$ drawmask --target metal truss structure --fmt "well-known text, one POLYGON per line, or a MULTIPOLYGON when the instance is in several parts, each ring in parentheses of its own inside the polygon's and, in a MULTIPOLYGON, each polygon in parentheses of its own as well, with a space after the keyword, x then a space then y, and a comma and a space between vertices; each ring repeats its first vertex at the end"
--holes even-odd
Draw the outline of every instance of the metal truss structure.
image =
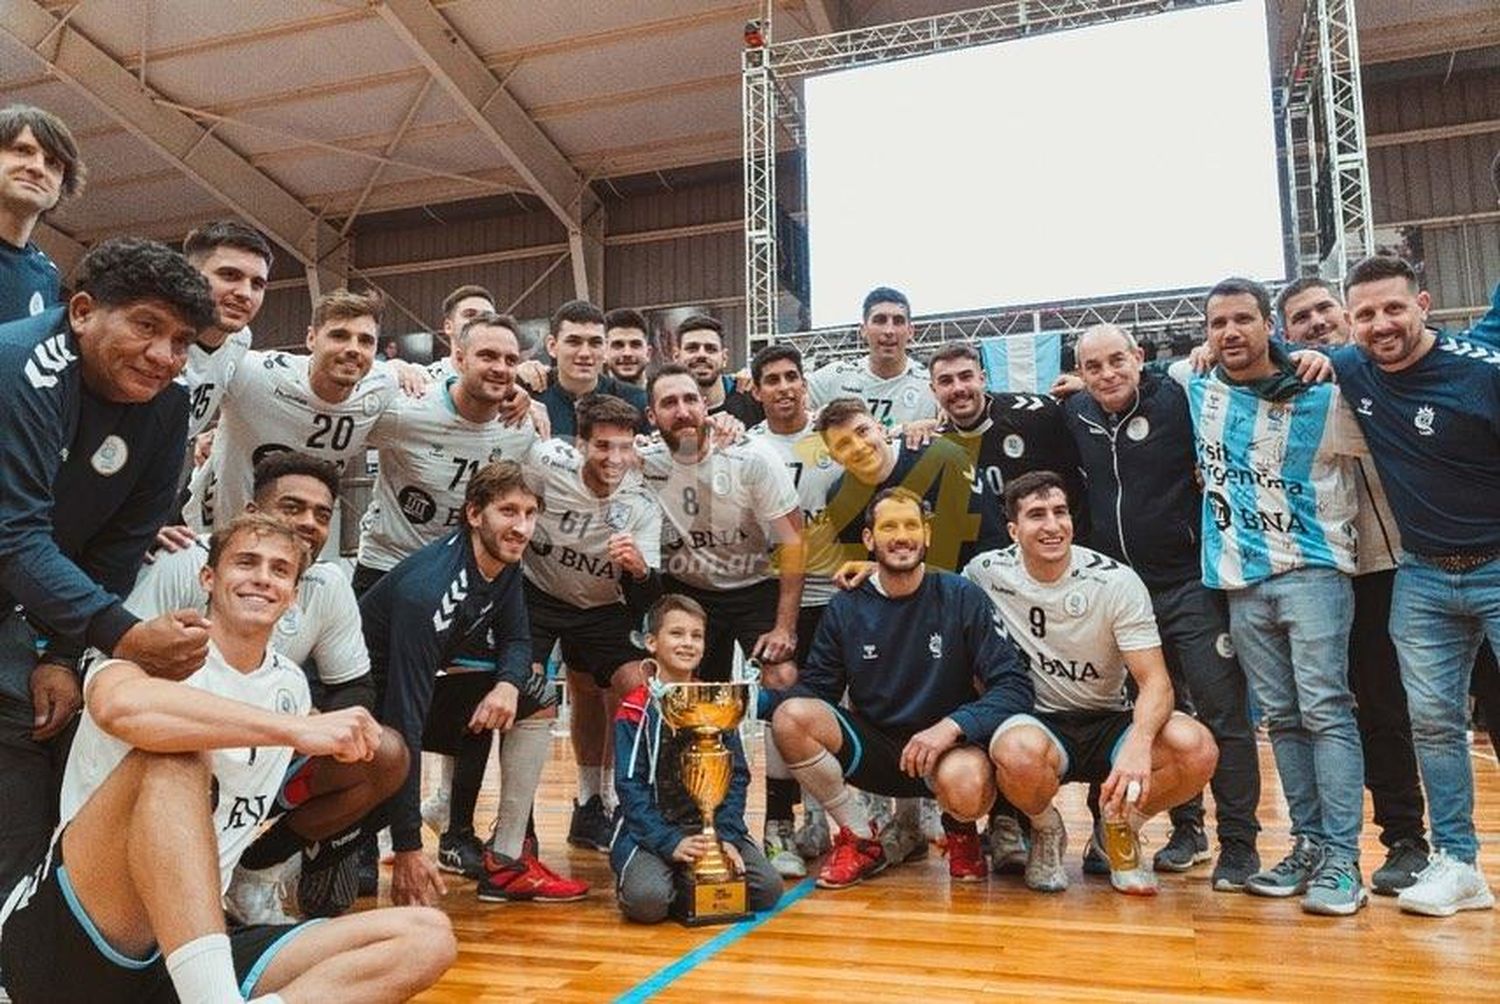
MULTIPOLYGON (((746 48, 743 66, 746 312, 749 353, 777 340, 797 345, 806 354, 824 359, 864 351, 855 326, 784 334, 777 332, 777 285, 775 127, 779 120, 797 145, 804 145, 800 103, 791 81, 808 75, 1020 38, 1044 33, 1222 3, 1227 0, 1011 0, 976 9, 772 44, 768 17, 761 22, 764 43, 746 48)), ((1286 188, 1290 199, 1290 257, 1296 272, 1341 279, 1350 264, 1374 247, 1353 0, 1306 0, 1294 57, 1277 91, 1276 113, 1281 120, 1286 188)), ((1092 324, 1107 322, 1131 326, 1140 337, 1163 339, 1180 330, 1201 331, 1203 288, 1105 300, 1004 307, 967 315, 915 319, 913 349, 932 348, 946 340, 1052 332, 1074 333, 1092 324)))

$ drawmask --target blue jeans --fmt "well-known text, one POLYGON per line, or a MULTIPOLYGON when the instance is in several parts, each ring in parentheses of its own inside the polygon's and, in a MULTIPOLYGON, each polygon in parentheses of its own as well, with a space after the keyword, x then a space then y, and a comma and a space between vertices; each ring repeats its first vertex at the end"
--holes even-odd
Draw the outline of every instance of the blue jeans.
POLYGON ((1364 763, 1348 674, 1348 640, 1353 617, 1353 593, 1349 577, 1330 568, 1303 568, 1281 574, 1247 588, 1228 591, 1231 637, 1267 727, 1295 836, 1307 836, 1347 860, 1356 861, 1363 816, 1364 763))
POLYGON ((1467 697, 1477 650, 1486 634, 1492 645, 1500 646, 1500 559, 1463 573, 1449 573, 1409 555, 1396 574, 1390 625, 1407 694, 1415 748, 1427 797, 1432 845, 1467 863, 1475 862, 1478 848, 1473 819, 1473 777, 1467 735, 1467 697))

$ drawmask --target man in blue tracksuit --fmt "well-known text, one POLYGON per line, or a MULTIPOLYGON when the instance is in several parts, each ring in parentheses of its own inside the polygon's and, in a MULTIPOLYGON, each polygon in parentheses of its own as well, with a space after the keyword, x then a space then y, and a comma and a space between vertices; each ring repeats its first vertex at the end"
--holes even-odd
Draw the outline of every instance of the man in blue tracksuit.
POLYGON ((59 305, 60 272, 49 256, 31 239, 40 220, 63 200, 78 195, 86 172, 73 136, 65 123, 47 111, 30 105, 14 104, 0 109, 0 323, 33 316, 59 305))
MULTIPOLYGON (((1075 348, 1086 393, 1075 394, 1066 402, 1066 420, 1087 475, 1088 507, 1093 519, 1088 545, 1132 567, 1148 586, 1180 709, 1194 711, 1213 735, 1221 754, 1211 783, 1217 808, 1220 855, 1211 878, 1215 890, 1236 891, 1260 868, 1256 847, 1260 778, 1256 747, 1249 716, 1246 680, 1228 639, 1228 616, 1223 594, 1205 587, 1201 581, 1199 531, 1202 495, 1197 485, 1194 434, 1186 394, 1177 383, 1142 368, 1142 353, 1130 334, 1110 324, 1085 330, 1075 348)), ((1183 871, 1208 856, 1201 796, 1172 810, 1172 836, 1152 862, 1157 870, 1183 871)))
POLYGON ((782 692, 765 692, 776 744, 794 777, 818 800, 839 830, 817 882, 832 889, 851 885, 884 869, 887 857, 860 802, 852 796, 846 780, 864 791, 906 798, 935 797, 944 811, 952 877, 965 881, 988 874, 973 821, 986 814, 996 798, 994 768, 986 750, 994 732, 1009 715, 1032 710, 1032 681, 982 589, 954 574, 926 568, 924 560, 932 529, 921 497, 906 488, 891 488, 878 493, 867 511, 864 542, 875 558, 876 570, 861 586, 832 598, 796 684, 782 692), (976 697, 975 679, 984 693, 976 697))
POLYGON ((199 668, 207 654, 207 633, 200 612, 178 611, 142 622, 123 607, 147 547, 168 516, 185 447, 188 395, 173 381, 185 364, 187 347, 215 317, 207 283, 180 254, 156 242, 125 238, 100 244, 81 261, 76 292, 66 306, 0 326, 0 559, 0 804, 0 888, 43 854, 56 818, 57 776, 66 753, 65 732, 82 703, 76 659, 89 645, 155 673, 179 678, 199 668))
POLYGON ((1500 645, 1500 352, 1481 341, 1435 334, 1424 326, 1430 302, 1409 265, 1395 258, 1375 257, 1356 264, 1346 279, 1346 302, 1356 344, 1336 349, 1330 355, 1342 389, 1366 438, 1407 552, 1396 573, 1390 626, 1407 694, 1414 743, 1427 798, 1434 853, 1427 868, 1398 896, 1402 910, 1445 917, 1459 910, 1494 908, 1494 897, 1479 866, 1473 815, 1474 785, 1466 732, 1468 684, 1477 649, 1486 636, 1492 646, 1500 645))
MULTIPOLYGON (((423 749, 455 756, 465 743, 489 744, 491 731, 501 731, 499 824, 484 857, 485 873, 476 892, 481 902, 532 899, 556 901, 581 898, 588 887, 549 872, 525 844, 526 823, 550 746, 550 700, 543 675, 531 673, 531 641, 519 563, 534 530, 539 504, 515 461, 493 461, 472 476, 465 493, 465 527, 412 553, 363 594, 360 603, 365 639, 377 688, 377 718, 403 734, 411 765, 405 783, 386 806, 395 854, 391 894, 398 905, 434 905, 445 889, 434 864, 422 854, 420 807, 420 755, 423 749)), ((453 806, 454 820, 472 818, 473 804, 453 806)))

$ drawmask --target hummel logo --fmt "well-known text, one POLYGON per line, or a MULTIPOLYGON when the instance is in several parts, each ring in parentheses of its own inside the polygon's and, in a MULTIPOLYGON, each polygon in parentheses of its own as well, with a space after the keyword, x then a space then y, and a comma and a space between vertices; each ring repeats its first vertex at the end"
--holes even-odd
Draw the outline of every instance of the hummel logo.
POLYGON ((1044 398, 1036 395, 1016 395, 1010 410, 1020 410, 1033 411, 1038 410, 1044 407, 1046 402, 1044 398))
POLYGON ((460 570, 459 575, 450 585, 440 601, 440 608, 434 612, 432 621, 435 629, 440 632, 452 626, 454 615, 460 603, 466 598, 468 589, 466 570, 460 570))
POLYGON ((46 389, 58 385, 58 376, 76 357, 68 350, 65 335, 60 333, 37 344, 31 356, 23 368, 28 380, 35 389, 46 389))

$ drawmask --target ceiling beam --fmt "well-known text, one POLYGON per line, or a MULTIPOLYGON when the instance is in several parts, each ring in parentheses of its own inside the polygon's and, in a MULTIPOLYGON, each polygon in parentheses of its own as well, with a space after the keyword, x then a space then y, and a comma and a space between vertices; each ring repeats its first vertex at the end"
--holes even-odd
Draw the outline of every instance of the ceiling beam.
POLYGON ((335 255, 343 240, 338 232, 289 192, 188 115, 158 103, 155 96, 109 54, 71 26, 62 22, 35 0, 0 0, 0 29, 37 54, 57 76, 90 98, 106 113, 235 212, 261 229, 309 267, 327 267, 323 260, 335 255))
POLYGON ((813 34, 822 35, 831 34, 843 30, 843 15, 840 0, 804 0, 804 6, 815 30, 813 34))
POLYGON ((590 250, 596 226, 589 223, 600 209, 599 201, 585 180, 519 103, 509 93, 481 58, 428 0, 385 0, 375 9, 446 91, 484 137, 522 177, 529 188, 567 228, 574 251, 575 290, 580 298, 596 297, 603 275, 594 274, 600 256, 590 250))

